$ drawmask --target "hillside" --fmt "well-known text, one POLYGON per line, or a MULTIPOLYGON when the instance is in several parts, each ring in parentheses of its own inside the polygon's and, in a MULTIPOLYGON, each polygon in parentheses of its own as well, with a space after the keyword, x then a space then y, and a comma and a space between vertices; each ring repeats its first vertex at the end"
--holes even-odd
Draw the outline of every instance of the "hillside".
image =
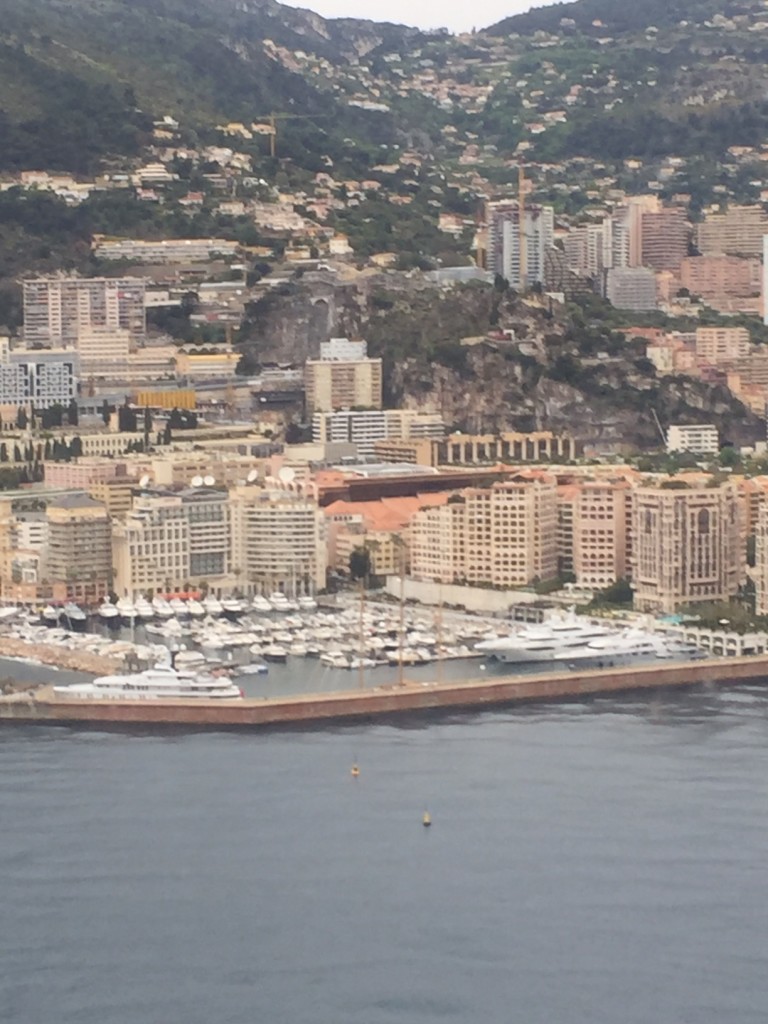
POLYGON ((380 117, 373 126, 358 110, 341 104, 303 76, 283 64, 274 49, 305 50, 341 66, 379 48, 396 48, 420 34, 392 26, 347 20, 335 22, 267 0, 33 0, 0 0, 0 171, 31 166, 86 172, 108 154, 135 154, 145 142, 153 118, 168 114, 180 119, 188 131, 207 133, 220 121, 247 120, 278 110, 317 116, 316 126, 308 120, 292 134, 298 139, 297 158, 318 146, 338 145, 346 135, 383 142, 391 133, 391 126, 380 117))

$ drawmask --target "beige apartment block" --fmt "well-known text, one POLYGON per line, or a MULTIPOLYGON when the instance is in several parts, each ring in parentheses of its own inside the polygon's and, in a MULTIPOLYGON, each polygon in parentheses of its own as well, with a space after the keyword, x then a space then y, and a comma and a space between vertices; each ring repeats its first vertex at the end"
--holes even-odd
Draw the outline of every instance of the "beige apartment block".
POLYGON ((585 482, 579 486, 573 502, 573 572, 578 584, 602 590, 627 575, 627 507, 631 493, 630 485, 626 480, 585 482))
POLYGON ((749 332, 745 327, 699 327, 696 331, 696 353, 698 361, 717 365, 747 358, 750 354, 751 344, 749 332))
POLYGON ((672 613, 688 605, 726 601, 736 595, 745 572, 745 543, 741 526, 742 519, 738 489, 734 483, 687 483, 673 479, 664 484, 640 487, 633 492, 633 581, 635 589, 635 607, 642 612, 672 613))
POLYGON ((754 578, 756 594, 755 610, 757 615, 768 616, 768 504, 764 500, 759 508, 755 533, 756 542, 754 578))
POLYGON ((114 568, 114 591, 121 596, 135 596, 152 592, 170 592, 181 590, 190 579, 189 550, 189 526, 180 498, 173 495, 141 496, 127 516, 113 527, 112 552, 114 568))
POLYGON ((700 253, 704 256, 732 255, 759 258, 763 251, 763 236, 768 234, 768 217, 761 206, 732 206, 723 214, 709 214, 697 227, 697 245, 700 253))
POLYGON ((549 580, 557 577, 557 492, 555 479, 546 473, 527 477, 520 476, 485 489, 469 489, 452 498, 443 506, 424 510, 415 515, 411 524, 411 572, 416 579, 439 582, 502 587, 526 586, 535 580, 549 580))
POLYGON ((688 289, 691 294, 707 300, 708 304, 725 305, 727 299, 752 297, 760 294, 762 269, 760 260, 756 258, 741 258, 733 256, 700 256, 683 258, 680 268, 679 283, 681 287, 688 289))
POLYGON ((268 594, 279 590, 290 595, 312 594, 325 588, 327 560, 325 532, 325 518, 315 501, 299 491, 276 487, 268 488, 254 485, 235 488, 230 492, 231 508, 233 566, 241 590, 249 594, 268 594))
POLYGON ((52 598, 59 600, 71 600, 84 605, 93 605, 112 589, 111 521, 106 508, 88 495, 62 495, 49 504, 46 513, 48 533, 47 560, 47 577, 52 587, 52 598))
POLYGON ((132 335, 129 330, 117 327, 89 325, 78 332, 76 346, 80 359, 80 372, 83 379, 123 379, 128 375, 132 335))
POLYGON ((688 251, 689 226, 685 212, 681 208, 663 208, 657 212, 644 212, 642 219, 641 265, 658 271, 667 270, 678 270, 688 251))
POLYGON ((382 359, 365 359, 352 361, 332 360, 311 360, 306 363, 305 374, 306 401, 308 414, 358 409, 377 410, 382 409, 382 359))

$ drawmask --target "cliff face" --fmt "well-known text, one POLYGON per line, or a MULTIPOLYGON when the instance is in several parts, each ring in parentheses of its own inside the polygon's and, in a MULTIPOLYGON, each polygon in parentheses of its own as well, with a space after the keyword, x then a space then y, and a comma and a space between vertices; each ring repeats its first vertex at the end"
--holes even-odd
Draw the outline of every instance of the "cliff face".
POLYGON ((366 337, 371 355, 383 357, 387 403, 441 414, 449 427, 467 432, 544 429, 567 432, 596 447, 658 447, 660 439, 654 411, 664 427, 675 422, 715 422, 723 439, 738 444, 750 444, 764 435, 764 425, 726 390, 684 377, 658 377, 644 358, 644 347, 592 321, 584 325, 576 312, 535 300, 522 302, 512 293, 477 284, 440 291, 419 275, 372 274, 339 283, 329 274, 308 274, 275 291, 252 308, 242 347, 256 363, 299 363, 318 354, 320 342, 334 336, 366 337))

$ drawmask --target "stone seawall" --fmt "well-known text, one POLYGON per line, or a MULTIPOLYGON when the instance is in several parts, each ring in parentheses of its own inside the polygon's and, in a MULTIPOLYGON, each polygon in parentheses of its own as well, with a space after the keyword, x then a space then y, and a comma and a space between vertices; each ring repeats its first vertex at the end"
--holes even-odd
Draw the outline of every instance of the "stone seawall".
POLYGON ((57 697, 50 686, 37 690, 33 696, 21 695, 0 699, 0 720, 70 724, 129 724, 205 728, 244 728, 332 721, 446 709, 481 709, 525 702, 548 701, 620 692, 709 685, 735 685, 745 682, 768 682, 768 657, 731 659, 670 665, 519 677, 490 681, 486 679, 446 684, 413 684, 323 695, 307 695, 288 698, 233 701, 170 701, 166 700, 86 701, 57 697))

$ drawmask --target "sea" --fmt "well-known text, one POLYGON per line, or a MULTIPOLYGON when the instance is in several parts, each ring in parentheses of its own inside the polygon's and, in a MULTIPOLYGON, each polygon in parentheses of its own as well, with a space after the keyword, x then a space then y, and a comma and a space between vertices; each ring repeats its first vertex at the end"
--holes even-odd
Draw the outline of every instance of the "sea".
POLYGON ((0 726, 0 1018, 4 1024, 736 1024, 764 1024, 768 1016, 768 691, 759 685, 536 705, 489 712, 417 716, 348 726, 226 733, 78 730, 68 727, 0 726))

